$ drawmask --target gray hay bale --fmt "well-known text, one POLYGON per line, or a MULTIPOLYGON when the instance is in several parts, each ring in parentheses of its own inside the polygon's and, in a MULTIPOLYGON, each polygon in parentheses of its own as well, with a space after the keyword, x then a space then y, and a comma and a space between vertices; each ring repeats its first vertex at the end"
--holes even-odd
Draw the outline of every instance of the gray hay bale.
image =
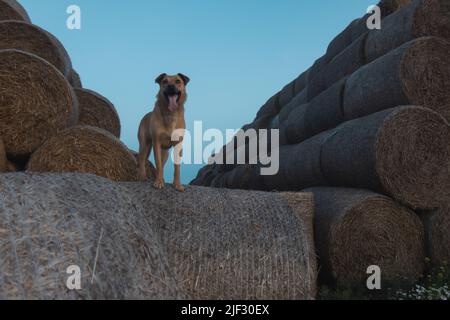
POLYGON ((16 49, 34 54, 49 62, 57 68, 67 78, 72 68, 71 60, 66 50, 59 40, 48 32, 37 26, 21 21, 0 21, 0 49, 16 49))
POLYGON ((324 91, 308 103, 300 106, 291 111, 290 115, 283 125, 285 128, 288 142, 292 144, 299 143, 321 132, 331 129, 344 122, 344 116, 342 110, 342 102, 346 81, 346 77, 336 83, 328 89, 324 91))
POLYGON ((416 0, 411 4, 396 12, 382 21, 382 30, 373 30, 369 32, 366 44, 366 58, 368 62, 372 61, 382 56, 388 52, 416 38, 427 36, 437 36, 445 38, 450 38, 450 2, 447 0, 416 0))
POLYGON ((296 190, 318 186, 338 186, 370 189, 382 193, 386 193, 412 208, 429 209, 438 207, 440 200, 446 191, 445 187, 450 179, 448 169, 450 162, 450 128, 445 120, 436 113, 426 108, 407 106, 386 110, 366 117, 353 120, 345 123, 335 129, 320 134, 297 145, 280 147, 280 170, 278 175, 264 177, 267 189, 296 190))
POLYGON ((68 79, 69 83, 71 84, 73 88, 83 88, 82 82, 80 76, 77 72, 77 71, 72 68, 69 74, 68 79))
POLYGON ((354 72, 366 64, 364 51, 365 41, 367 34, 364 34, 350 45, 344 50, 330 61, 308 84, 308 101, 310 101, 319 94, 327 89, 340 80, 354 72))
POLYGON ((295 94, 295 80, 291 82, 282 89, 279 94, 279 109, 283 108, 285 106, 294 98, 295 94))
POLYGON ((277 94, 271 97, 261 108, 258 112, 255 120, 258 119, 266 117, 273 117, 277 115, 280 108, 279 101, 279 93, 277 93, 277 94))
POLYGON ((434 110, 450 121, 450 62, 448 58, 448 52, 450 52, 450 41, 435 37, 426 37, 411 41, 384 56, 361 68, 348 78, 344 96, 344 112, 346 119, 352 119, 363 116, 385 109, 403 105, 420 105, 434 110))
POLYGON ((431 259, 432 263, 435 267, 439 268, 450 263, 450 204, 447 202, 438 209, 428 213, 421 215, 425 228, 427 251, 427 256, 431 259))
POLYGON ((423 226, 418 216, 413 212, 401 206, 389 198, 369 191, 356 189, 322 188, 314 188, 304 190, 314 194, 315 204, 315 214, 314 225, 315 241, 319 258, 319 278, 321 282, 336 284, 340 287, 358 287, 366 290, 367 270, 369 266, 375 265, 380 267, 382 274, 382 288, 386 288, 390 284, 408 283, 413 284, 423 273, 425 266, 424 231, 423 226))
POLYGON ((296 108, 299 106, 308 102, 307 95, 308 90, 306 86, 302 91, 295 96, 287 105, 282 108, 279 114, 279 118, 280 122, 281 123, 285 122, 289 117, 291 112, 296 108))
POLYGON ((308 83, 308 81, 310 69, 309 69, 300 74, 299 76, 295 81, 294 90, 294 94, 297 95, 305 89, 308 83))
POLYGON ((153 227, 159 231, 171 266, 179 283, 183 285, 184 292, 189 299, 239 300, 314 299, 316 290, 316 260, 312 235, 313 202, 312 195, 304 193, 282 194, 196 187, 189 187, 184 194, 177 193, 173 188, 154 190, 150 185, 143 183, 121 183, 142 201, 153 227))
POLYGON ((308 86, 310 82, 325 68, 328 63, 332 58, 326 55, 323 56, 316 60, 309 70, 308 75, 307 82, 308 86))
POLYGON ((28 15, 26 11, 20 4, 20 3, 15 0, 0 0, 0 21, 9 20, 15 20, 24 21, 30 23, 31 23, 30 17, 28 15))
POLYGON ((105 179, 89 175, 71 174, 6 174, 0 176, 0 197, 2 198, 0 214, 0 298, 5 299, 59 300, 100 299, 175 299, 182 297, 175 281, 159 239, 141 204, 123 188, 105 179), (66 285, 68 279, 67 268, 75 264, 81 269, 81 290, 69 290, 66 285))

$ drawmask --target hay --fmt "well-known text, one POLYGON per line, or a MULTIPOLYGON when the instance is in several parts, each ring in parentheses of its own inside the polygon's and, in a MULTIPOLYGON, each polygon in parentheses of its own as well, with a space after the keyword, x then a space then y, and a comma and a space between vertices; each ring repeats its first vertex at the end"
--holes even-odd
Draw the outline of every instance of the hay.
POLYGON ((280 108, 279 99, 279 93, 277 93, 277 94, 273 96, 261 107, 256 116, 256 117, 255 121, 257 119, 268 117, 273 117, 277 115, 280 108))
POLYGON ((78 117, 76 96, 64 76, 52 65, 41 58, 31 54, 16 50, 0 50, 0 135, 3 139, 8 156, 20 158, 27 157, 33 152, 45 141, 76 122, 78 117))
POLYGON ((307 98, 307 92, 308 90, 306 86, 302 91, 295 96, 287 105, 282 108, 279 114, 279 118, 280 124, 286 121, 289 118, 291 111, 303 104, 307 103, 308 99, 307 98))
POLYGON ((0 137, 0 173, 3 173, 7 171, 7 158, 5 149, 4 144, 2 139, 0 137))
POLYGON ((121 184, 141 199, 153 226, 160 232, 170 264, 188 299, 249 300, 296 299, 313 299, 316 291, 316 266, 312 232, 313 202, 311 194, 300 193, 294 194, 278 194, 258 192, 245 192, 237 190, 189 187, 184 194, 179 194, 172 187, 161 190, 153 190, 148 184, 136 183, 121 184))
POLYGON ((429 109, 418 107, 399 107, 347 122, 337 128, 323 133, 299 144, 280 147, 280 169, 278 175, 264 177, 266 190, 300 190, 310 187, 331 185, 369 189, 390 195, 401 202, 413 208, 429 209, 438 207, 440 199, 445 194, 449 173, 447 169, 450 164, 450 128, 443 118, 429 109))
POLYGON ((365 48, 367 61, 372 61, 380 57, 390 51, 416 38, 427 36, 437 36, 446 38, 450 38, 450 2, 447 0, 416 0, 410 5, 395 13, 383 20, 382 29, 369 32, 365 48))
POLYGON ((347 119, 352 119, 370 114, 388 108, 404 105, 420 105, 435 110, 450 121, 450 62, 447 55, 450 50, 450 41, 434 37, 427 37, 414 40, 404 45, 358 70, 348 79, 344 95, 344 114, 347 119))
POLYGON ((32 155, 28 164, 27 170, 31 172, 74 172, 95 174, 116 181, 137 181, 137 163, 134 156, 122 142, 108 132, 98 128, 86 126, 78 126, 66 130, 54 137, 50 139, 32 155))
POLYGON ((295 95, 295 80, 291 82, 282 89, 279 94, 279 103, 280 109, 287 105, 294 97, 295 95))
POLYGON ((15 0, 0 0, 0 21, 7 20, 14 20, 25 21, 31 23, 31 21, 25 9, 15 0))
POLYGON ((289 118, 284 125, 288 142, 292 144, 301 142, 321 132, 331 129, 335 127, 344 121, 344 116, 342 110, 342 100, 346 82, 346 78, 344 78, 320 94, 308 103, 300 106, 291 111, 289 118))
POLYGON ((381 14, 383 18, 387 17, 392 14, 415 1, 413 0, 381 0, 378 5, 379 6, 381 10, 381 14))
POLYGON ((425 226, 427 251, 427 255, 431 260, 434 267, 439 268, 450 263, 450 205, 448 204, 442 205, 440 209, 422 215, 422 220, 425 226))
POLYGON ((61 43, 51 34, 35 25, 20 21, 5 21, 0 23, 0 49, 15 49, 34 54, 53 64, 64 76, 68 76, 72 66, 70 58, 67 52, 61 43))
POLYGON ((0 174, 0 196, 2 200, 0 214, 0 298, 5 299, 37 299, 41 300, 68 299, 176 299, 182 297, 170 269, 159 239, 141 204, 123 188, 105 179, 90 175, 72 174, 0 174), (78 265, 81 270, 81 290, 68 290, 66 283, 70 275, 66 272, 70 265, 78 265))
POLYGON ((369 191, 354 189, 322 188, 305 189, 314 194, 315 202, 315 216, 314 229, 320 268, 319 279, 325 283, 336 283, 341 287, 349 287, 358 286, 363 289, 367 289, 366 282, 369 275, 365 272, 369 266, 376 265, 381 268, 382 276, 382 288, 387 288, 389 284, 397 284, 405 282, 412 284, 421 276, 425 266, 424 233, 422 223, 415 213, 399 205, 387 197, 369 191))
POLYGON ((75 88, 81 88, 83 87, 81 79, 79 74, 73 69, 72 69, 69 74, 67 78, 68 78, 69 83, 75 88))
POLYGON ((364 50, 365 40, 367 36, 367 33, 360 37, 334 58, 308 83, 308 101, 311 101, 315 97, 330 87, 335 83, 340 80, 356 71, 366 63, 364 50))
POLYGON ((299 77, 295 80, 294 89, 294 94, 297 95, 305 89, 308 83, 308 81, 310 69, 309 69, 300 74, 299 77))
POLYGON ((105 130, 111 133, 118 138, 120 138, 121 129, 120 118, 113 104, 106 98, 91 90, 79 88, 75 88, 74 90, 77 96, 79 104, 79 125, 84 125, 97 127, 105 130))

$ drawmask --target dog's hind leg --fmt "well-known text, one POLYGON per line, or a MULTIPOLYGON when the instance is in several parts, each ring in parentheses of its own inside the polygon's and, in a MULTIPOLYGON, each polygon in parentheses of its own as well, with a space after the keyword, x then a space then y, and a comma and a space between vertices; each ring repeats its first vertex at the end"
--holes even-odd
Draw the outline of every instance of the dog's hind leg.
POLYGON ((146 181, 150 178, 147 175, 145 165, 147 160, 148 160, 152 150, 152 141, 141 141, 141 138, 140 140, 140 146, 138 158, 138 171, 139 179, 142 181, 146 181))

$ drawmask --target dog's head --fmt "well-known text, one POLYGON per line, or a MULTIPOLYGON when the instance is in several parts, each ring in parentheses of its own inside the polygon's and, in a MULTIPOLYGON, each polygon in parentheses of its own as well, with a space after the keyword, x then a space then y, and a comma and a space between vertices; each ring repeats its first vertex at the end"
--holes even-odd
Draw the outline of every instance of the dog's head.
POLYGON ((172 76, 163 73, 154 81, 160 85, 160 90, 158 94, 158 99, 165 102, 170 112, 174 112, 178 110, 185 103, 187 96, 186 87, 190 80, 188 77, 180 73, 176 75, 172 76))

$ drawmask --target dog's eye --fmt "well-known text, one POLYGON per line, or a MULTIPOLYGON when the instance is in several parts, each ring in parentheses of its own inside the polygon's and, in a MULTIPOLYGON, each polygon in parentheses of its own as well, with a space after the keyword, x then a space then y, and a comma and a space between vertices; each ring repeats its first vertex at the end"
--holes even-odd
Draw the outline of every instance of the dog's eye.
POLYGON ((181 84, 181 80, 176 80, 176 84, 181 84))

